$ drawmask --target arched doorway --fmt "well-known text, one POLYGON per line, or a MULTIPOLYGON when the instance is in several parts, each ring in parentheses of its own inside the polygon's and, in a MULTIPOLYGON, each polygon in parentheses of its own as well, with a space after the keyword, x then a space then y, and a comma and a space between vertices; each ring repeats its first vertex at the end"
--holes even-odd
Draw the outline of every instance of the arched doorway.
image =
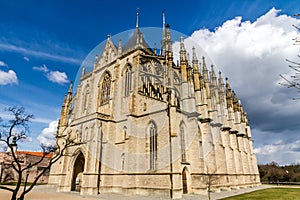
POLYGON ((78 191, 79 193, 81 185, 82 181, 82 176, 84 169, 85 159, 82 153, 80 152, 76 159, 74 163, 73 170, 72 182, 71 187, 71 191, 78 191))
POLYGON ((183 194, 187 194, 188 193, 187 180, 187 171, 186 167, 185 167, 182 172, 182 180, 183 194))

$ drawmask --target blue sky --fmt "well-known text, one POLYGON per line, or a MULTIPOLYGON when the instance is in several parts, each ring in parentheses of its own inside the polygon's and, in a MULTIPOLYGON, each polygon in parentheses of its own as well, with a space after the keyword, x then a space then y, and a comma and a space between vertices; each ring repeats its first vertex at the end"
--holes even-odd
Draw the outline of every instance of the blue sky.
MULTIPOLYGON (((84 59, 93 48, 106 39, 107 34, 114 35, 135 27, 136 7, 140 10, 139 23, 141 27, 162 27, 161 12, 165 8, 166 18, 172 29, 179 31, 188 36, 197 38, 214 61, 219 65, 223 65, 221 61, 222 56, 206 42, 209 41, 216 46, 221 43, 213 39, 219 37, 226 24, 232 26, 231 30, 243 31, 261 28, 256 23, 260 17, 261 24, 265 18, 270 20, 270 24, 279 29, 281 16, 286 16, 287 22, 292 15, 299 12, 299 1, 282 1, 256 0, 242 1, 238 0, 182 1, 140 1, 136 0, 124 1, 90 1, 68 0, 36 1, 32 0, 20 1, 12 0, 8 1, 0 0, 0 116, 6 118, 2 111, 4 107, 15 105, 23 105, 28 112, 35 115, 35 119, 31 124, 30 142, 24 142, 21 147, 25 149, 38 150, 38 142, 36 138, 42 133, 53 129, 49 123, 59 118, 60 108, 70 80, 75 81, 77 71, 84 59), (256 28, 247 28, 247 21, 256 28), (246 27, 242 30, 234 29, 240 27, 246 27), (242 16, 239 22, 236 16, 242 16), (235 21, 239 26, 232 25, 235 21), (208 40, 203 40, 205 35, 208 40), (275 12, 272 8, 276 8, 275 12)), ((295 159, 299 154, 295 149, 300 148, 299 125, 295 119, 300 117, 298 113, 278 111, 278 107, 271 107, 280 104, 290 105, 286 110, 293 110, 300 108, 299 103, 287 100, 298 94, 293 91, 275 87, 270 89, 280 95, 271 100, 269 113, 250 101, 245 91, 249 91, 247 85, 253 84, 248 82, 241 84, 234 72, 245 76, 246 71, 241 68, 228 68, 225 61, 224 68, 220 67, 230 79, 238 91, 251 121, 256 150, 260 163, 269 162, 274 160, 282 164, 300 161, 295 159), (279 155, 277 151, 286 151, 286 154, 279 155), (274 108, 280 113, 276 115, 274 108), (292 143, 299 140, 299 144, 292 143), (264 154, 265 150, 271 154, 264 154)), ((293 31, 291 25, 282 23, 285 28, 286 34, 293 31)), ((279 73, 289 73, 284 67, 273 77, 279 77, 279 73)), ((292 55, 284 54, 283 60, 289 56, 293 57, 291 51, 287 51, 292 55)), ((248 59, 244 59, 238 66, 243 66, 248 59)), ((264 102, 270 97, 262 96, 261 101, 264 102)), ((260 87, 256 85, 255 91, 260 94, 260 87)), ((227 65, 232 65, 233 57, 227 65)), ((230 58, 227 51, 226 58, 230 58)), ((271 64, 272 57, 268 58, 271 64)), ((257 50, 250 52, 256 54, 257 50)), ((226 35, 220 37, 226 39, 226 35)), ((257 97, 255 101, 260 102, 257 97)))

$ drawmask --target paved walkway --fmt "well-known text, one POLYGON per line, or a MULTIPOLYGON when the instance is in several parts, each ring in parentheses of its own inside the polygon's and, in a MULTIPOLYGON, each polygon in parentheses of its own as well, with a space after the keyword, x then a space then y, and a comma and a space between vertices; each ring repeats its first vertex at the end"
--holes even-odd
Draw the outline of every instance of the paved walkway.
MULTIPOLYGON (((94 199, 101 200, 142 200, 140 199, 147 200, 169 200, 171 199, 166 197, 148 196, 126 196, 119 194, 111 193, 101 194, 94 196, 87 195, 81 196, 76 192, 61 193, 57 193, 55 187, 43 186, 37 186, 26 196, 26 200, 44 200, 42 199, 51 200, 96 200, 94 199)), ((211 198, 212 200, 224 198, 237 195, 254 191, 274 187, 278 187, 276 186, 263 185, 253 188, 248 188, 236 190, 218 192, 216 193, 211 193, 211 198)), ((184 195, 182 200, 197 200, 201 199, 205 200, 208 199, 206 195, 184 195)), ((11 192, 0 190, 0 200, 9 200, 11 192)), ((284 186, 278 186, 280 187, 286 187, 284 186)))

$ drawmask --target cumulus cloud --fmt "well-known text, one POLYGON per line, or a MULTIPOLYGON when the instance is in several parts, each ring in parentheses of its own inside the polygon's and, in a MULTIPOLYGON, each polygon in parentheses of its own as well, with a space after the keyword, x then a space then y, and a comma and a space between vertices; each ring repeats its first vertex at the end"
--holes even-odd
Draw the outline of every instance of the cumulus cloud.
POLYGON ((6 67, 7 65, 4 61, 0 61, 0 67, 6 67))
POLYGON ((65 72, 54 71, 50 71, 46 76, 48 79, 49 80, 56 83, 63 84, 68 82, 68 80, 67 76, 65 72))
POLYGON ((53 146, 55 144, 56 138, 55 138, 58 122, 59 121, 53 121, 49 123, 48 127, 43 129, 39 136, 38 135, 37 139, 40 143, 41 144, 47 146, 53 146))
MULTIPOLYGON (((286 59, 297 61, 297 54, 299 54, 299 46, 293 44, 293 39, 298 35, 297 30, 291 25, 300 25, 300 20, 294 18, 280 13, 280 11, 273 8, 265 14, 258 18, 253 22, 247 21, 243 21, 241 17, 236 17, 225 22, 214 30, 202 29, 195 31, 186 41, 191 40, 201 46, 224 76, 228 76, 231 85, 244 105, 245 109, 248 113, 253 131, 253 136, 256 141, 255 145, 270 145, 265 143, 268 141, 261 141, 261 136, 256 133, 263 131, 268 134, 268 138, 272 138, 276 134, 281 135, 285 132, 284 137, 291 139, 292 133, 300 129, 299 121, 300 115, 300 101, 290 101, 293 96, 297 95, 295 91, 283 87, 278 84, 281 80, 279 75, 283 73, 290 73, 286 59)), ((278 154, 276 159, 280 159, 286 154, 278 154)), ((282 149, 283 153, 292 153, 285 151, 286 147, 282 149)), ((273 145, 264 147, 272 149, 273 145)), ((186 46, 186 49, 191 49, 191 46, 186 46)), ((257 150, 258 155, 262 152, 257 150)))
POLYGON ((68 82, 68 78, 65 72, 55 71, 53 71, 47 68, 47 67, 44 63, 44 65, 39 67, 35 66, 34 65, 33 70, 43 72, 47 79, 52 82, 60 84, 63 84, 68 82))
POLYGON ((12 70, 10 70, 7 72, 0 70, 0 85, 16 84, 18 84, 18 79, 16 73, 12 70))

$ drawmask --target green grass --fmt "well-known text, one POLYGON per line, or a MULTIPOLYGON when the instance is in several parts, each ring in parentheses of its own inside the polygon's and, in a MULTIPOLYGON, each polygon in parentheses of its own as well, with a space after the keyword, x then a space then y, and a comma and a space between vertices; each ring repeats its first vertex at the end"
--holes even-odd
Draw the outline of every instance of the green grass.
POLYGON ((266 189, 252 192, 250 193, 239 195, 236 196, 223 199, 224 200, 246 200, 250 199, 260 200, 264 200, 268 199, 273 200, 300 200, 300 188, 269 188, 271 189, 266 189))

